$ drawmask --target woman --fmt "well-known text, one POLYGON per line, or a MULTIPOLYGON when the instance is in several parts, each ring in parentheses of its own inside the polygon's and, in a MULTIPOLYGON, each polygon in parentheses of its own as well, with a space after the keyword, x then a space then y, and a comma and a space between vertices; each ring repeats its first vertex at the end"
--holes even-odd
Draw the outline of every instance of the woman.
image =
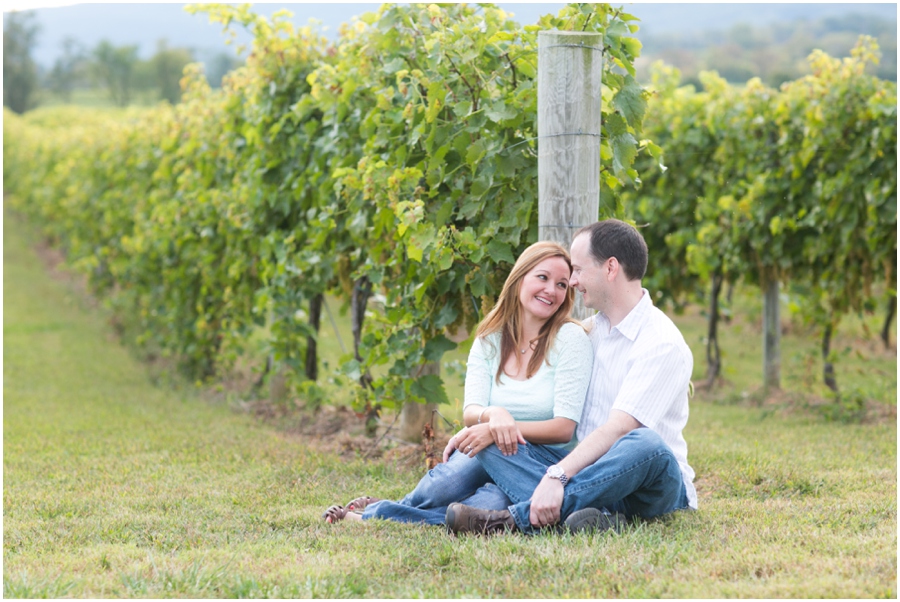
POLYGON ((447 505, 460 501, 471 506, 487 509, 505 509, 510 502, 498 487, 493 484, 475 457, 483 449, 494 444, 506 455, 516 453, 518 444, 530 443, 574 446, 573 434, 581 415, 590 376, 593 356, 592 348, 584 329, 569 317, 575 291, 569 287, 571 264, 567 251, 556 243, 544 241, 529 246, 518 259, 504 285, 496 305, 479 325, 468 359, 465 383, 464 429, 452 437, 444 452, 444 462, 428 472, 413 491, 397 503, 366 496, 358 498, 344 506, 331 506, 322 517, 332 524, 344 518, 359 519, 382 518, 405 522, 443 524, 447 505))

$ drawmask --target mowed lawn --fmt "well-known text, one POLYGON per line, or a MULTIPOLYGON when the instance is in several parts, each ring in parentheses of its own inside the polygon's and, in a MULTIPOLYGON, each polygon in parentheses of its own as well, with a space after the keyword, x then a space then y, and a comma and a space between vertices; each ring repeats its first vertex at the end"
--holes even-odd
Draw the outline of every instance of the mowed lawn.
POLYGON ((63 280, 52 278, 33 250, 34 239, 25 225, 7 214, 4 226, 3 570, 4 597, 372 597, 598 598, 611 597, 897 597, 896 423, 862 425, 830 423, 817 416, 793 415, 711 401, 694 401, 687 436, 701 502, 701 511, 632 526, 620 535, 453 537, 441 529, 385 523, 327 525, 319 521, 324 507, 366 493, 399 498, 421 475, 385 461, 346 461, 206 398, 193 386, 155 386, 146 369, 118 344, 98 309, 92 307, 63 280))

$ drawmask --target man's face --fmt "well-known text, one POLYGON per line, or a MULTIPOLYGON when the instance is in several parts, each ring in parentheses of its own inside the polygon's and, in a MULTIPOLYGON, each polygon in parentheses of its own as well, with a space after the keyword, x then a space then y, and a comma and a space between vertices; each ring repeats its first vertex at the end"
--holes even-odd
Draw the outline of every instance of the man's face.
POLYGON ((573 240, 570 252, 573 270, 570 280, 570 285, 582 293, 584 306, 599 311, 603 311, 609 300, 609 284, 607 280, 607 270, 597 263, 589 251, 590 239, 589 235, 583 234, 578 236, 573 240))

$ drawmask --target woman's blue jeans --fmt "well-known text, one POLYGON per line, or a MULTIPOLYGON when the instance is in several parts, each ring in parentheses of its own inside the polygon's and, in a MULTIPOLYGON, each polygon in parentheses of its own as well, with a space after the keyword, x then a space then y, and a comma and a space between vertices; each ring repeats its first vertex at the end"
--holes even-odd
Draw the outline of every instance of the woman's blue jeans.
POLYGON ((422 478, 414 490, 398 502, 384 500, 368 505, 361 515, 363 519, 379 518, 401 522, 420 523, 435 525, 444 524, 447 507, 454 502, 461 502, 468 505, 484 509, 498 510, 507 508, 511 501, 490 479, 478 460, 457 451, 453 453, 446 463, 439 464, 422 478))
MULTIPOLYGON (((620 438, 604 456, 572 477, 565 487, 560 521, 564 521, 572 512, 589 507, 623 513, 628 518, 636 516, 650 518, 688 507, 687 496, 680 467, 672 451, 655 432, 647 428, 639 428, 620 438)), ((527 534, 539 531, 530 524, 530 500, 534 490, 545 474, 547 467, 557 463, 568 454, 567 450, 539 445, 526 444, 518 446, 518 452, 511 456, 503 456, 495 446, 490 446, 478 454, 477 458, 493 481, 513 502, 508 508, 520 529, 527 534)))

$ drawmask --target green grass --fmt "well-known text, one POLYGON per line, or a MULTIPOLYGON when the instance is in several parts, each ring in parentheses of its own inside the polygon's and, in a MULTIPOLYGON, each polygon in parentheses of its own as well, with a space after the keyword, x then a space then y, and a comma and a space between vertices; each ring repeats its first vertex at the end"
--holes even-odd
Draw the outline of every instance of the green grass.
POLYGON ((387 523, 325 525, 318 517, 327 505, 366 493, 398 498, 414 485, 420 475, 388 461, 345 460, 209 399, 201 390, 175 381, 156 386, 147 368, 117 342, 100 313, 64 280, 51 278, 32 250, 33 238, 26 226, 7 214, 4 224, 4 544, 4 597, 365 597, 369 598, 458 597, 556 598, 649 597, 896 597, 896 423, 839 424, 812 413, 789 413, 725 402, 714 393, 694 400, 687 435, 700 498, 701 511, 635 525, 620 535, 451 537, 439 529, 387 523))

